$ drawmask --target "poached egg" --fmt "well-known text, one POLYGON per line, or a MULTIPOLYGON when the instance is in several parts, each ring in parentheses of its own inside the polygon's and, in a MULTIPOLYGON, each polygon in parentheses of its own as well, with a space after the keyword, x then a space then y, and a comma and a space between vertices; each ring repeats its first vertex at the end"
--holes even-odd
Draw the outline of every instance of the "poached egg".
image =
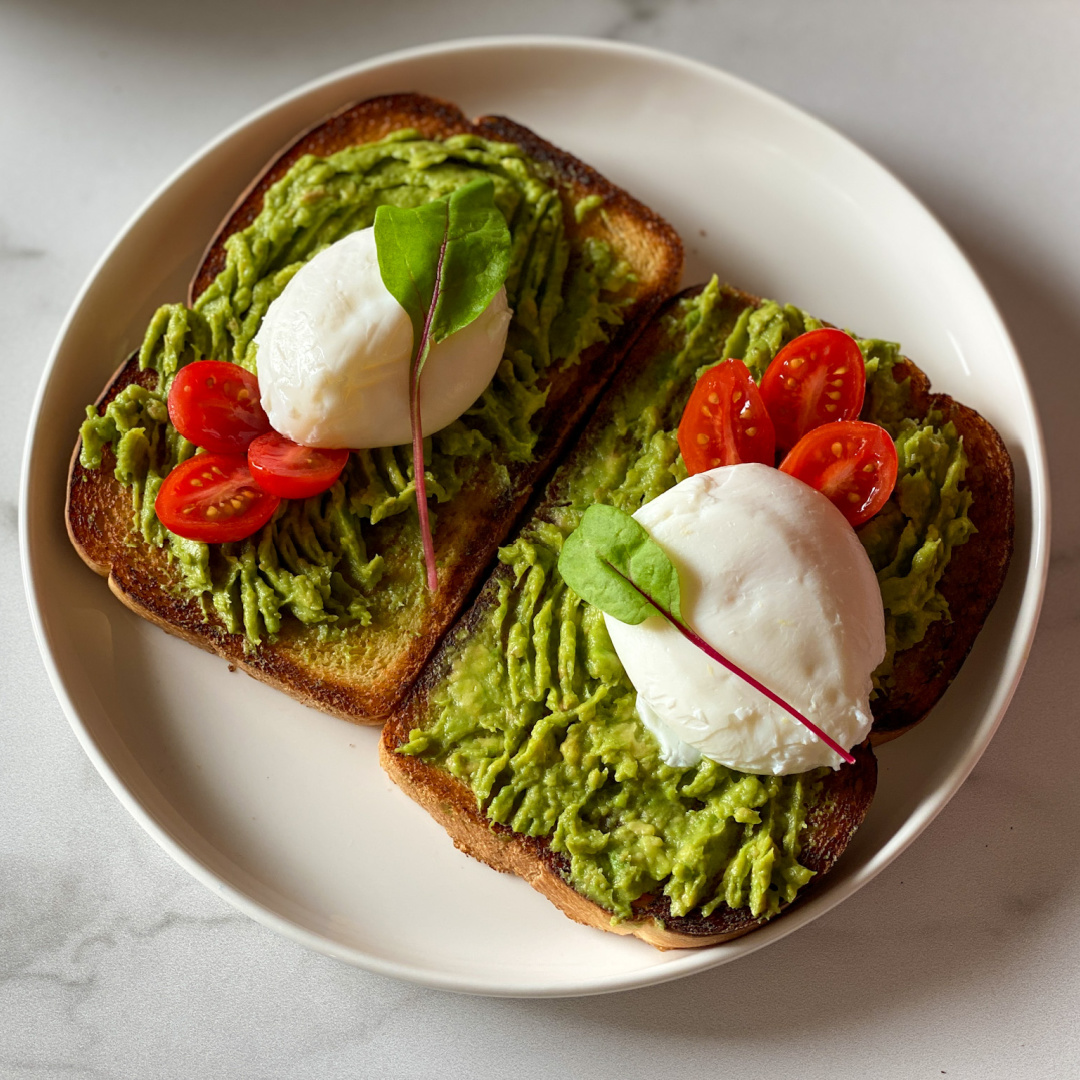
MULTIPOLYGON (((379 268, 373 227, 346 235, 312 258, 296 274, 269 307, 255 338, 261 402, 273 429, 300 444, 313 447, 362 449, 407 444, 412 439, 409 411, 409 376, 413 339, 412 320, 383 284, 379 268)), ((420 382, 422 430, 427 436, 449 425, 469 408, 489 384, 501 360, 511 316, 503 288, 475 321, 430 349, 420 382)))
MULTIPOLYGON (((703 638, 848 749, 865 739, 872 722, 869 700, 872 673, 885 655, 884 613, 873 566, 852 528, 826 497, 799 480, 763 464, 739 464, 696 474, 648 503, 633 515, 673 560, 680 578, 683 619, 703 638)), ((734 769, 757 774, 785 774, 841 764, 839 756, 793 717, 737 676, 708 657, 659 616, 631 626, 604 615, 612 643, 637 693, 638 715, 660 742, 662 758, 670 765, 689 766, 705 756, 734 769)))

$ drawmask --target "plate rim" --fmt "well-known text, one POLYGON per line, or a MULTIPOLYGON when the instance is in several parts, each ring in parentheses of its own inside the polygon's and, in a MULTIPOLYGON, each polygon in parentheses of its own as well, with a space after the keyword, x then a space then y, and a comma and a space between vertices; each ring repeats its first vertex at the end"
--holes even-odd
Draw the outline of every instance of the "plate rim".
POLYGON ((1026 370, 989 290, 951 234, 911 190, 862 147, 819 118, 759 86, 705 62, 647 46, 578 36, 515 34, 459 38, 385 53, 312 79, 250 111, 200 147, 168 175, 134 211, 92 267, 64 317, 46 361, 29 416, 19 486, 19 544, 23 581, 31 624, 52 688, 83 750, 124 807, 163 850, 205 886, 256 921, 317 952, 379 974, 439 989, 491 996, 528 997, 584 996, 655 985, 730 962, 786 936, 851 896, 901 854, 947 805, 982 755, 1005 714, 1030 654, 1043 598, 1049 564, 1050 496, 1045 439, 1026 370), (1003 669, 987 709, 982 736, 969 745, 949 773, 950 782, 937 789, 850 878, 827 893, 813 897, 785 917, 731 944, 738 948, 682 951, 674 961, 585 980, 575 979, 538 987, 524 982, 491 984, 488 980, 384 959, 327 937, 292 921, 220 878, 157 821, 122 780, 83 721, 56 662, 39 604, 29 512, 35 469, 32 451, 41 414, 60 352, 87 295, 110 259, 160 199, 187 174, 224 144, 271 113, 334 84, 401 63, 469 52, 525 48, 614 54, 673 67, 729 86, 817 129, 859 155, 906 195, 941 235, 982 293, 1020 384, 1034 439, 1026 463, 1031 480, 1030 558, 1024 569, 1014 557, 1008 576, 1025 574, 1009 648, 1011 667, 1003 669), (1014 657, 1017 635, 1022 644, 1014 657))

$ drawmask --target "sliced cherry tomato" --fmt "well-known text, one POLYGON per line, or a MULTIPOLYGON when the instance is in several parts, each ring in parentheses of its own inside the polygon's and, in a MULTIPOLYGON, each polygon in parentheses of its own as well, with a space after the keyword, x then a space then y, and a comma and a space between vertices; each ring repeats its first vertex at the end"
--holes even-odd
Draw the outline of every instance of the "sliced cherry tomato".
POLYGON ((857 526, 868 520, 882 508, 895 487, 898 470, 898 459, 894 443, 886 431, 876 424, 858 421, 840 421, 819 426, 806 434, 786 456, 779 468, 825 494, 844 515, 852 526, 857 526))
POLYGON ((280 502, 278 497, 262 490, 253 479, 246 458, 241 455, 205 453, 198 454, 177 466, 165 477, 154 504, 158 519, 171 531, 184 538, 210 543, 219 543, 244 539, 256 532, 270 519, 280 502))
POLYGON ((782 348, 767 368, 760 386, 762 398, 775 425, 777 444, 780 449, 790 449, 811 429, 829 422, 858 419, 865 395, 865 364, 859 347, 850 335, 832 328, 822 328, 799 336, 782 348))
POLYGON ((195 361, 180 370, 173 380, 168 396, 168 413, 174 427, 186 438, 201 448, 220 453, 243 453, 254 438, 270 429, 269 421, 261 405, 257 378, 238 365, 221 361, 195 361))
POLYGON ((325 491, 335 483, 348 460, 350 450, 312 448, 298 444, 275 431, 270 431, 253 440, 248 449, 248 462, 253 476, 263 489, 281 497, 297 499, 309 497, 325 491))
POLYGON ((751 375, 742 360, 729 359, 708 370, 695 384, 678 429, 678 443, 689 473, 694 474, 724 465, 755 462, 773 465, 775 457, 775 436, 773 424, 751 375))

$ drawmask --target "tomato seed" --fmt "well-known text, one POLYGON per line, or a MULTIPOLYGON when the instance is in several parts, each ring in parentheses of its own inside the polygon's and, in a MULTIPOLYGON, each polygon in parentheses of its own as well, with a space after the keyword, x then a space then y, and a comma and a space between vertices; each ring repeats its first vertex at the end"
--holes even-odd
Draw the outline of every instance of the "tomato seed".
POLYGON ((831 449, 834 455, 838 457, 842 455, 843 448, 841 443, 838 441, 832 444, 831 449))
POLYGON ((835 401, 840 399, 841 395, 839 391, 830 391, 825 394, 829 399, 835 401))
POLYGON ((708 402, 713 405, 719 405, 720 401, 719 395, 715 393, 711 393, 708 397, 708 402))
POLYGON ((748 427, 746 430, 746 435, 753 438, 757 433, 757 427, 748 427))
POLYGON ((704 433, 699 433, 697 436, 697 441, 699 445, 706 445, 709 441, 709 436, 704 433))
POLYGON ((845 365, 844 367, 839 368, 835 369, 834 374, 838 375, 842 375, 846 374, 848 369, 845 365))
POLYGON ((207 517, 212 519, 219 516, 219 510, 215 506, 210 506, 206 508, 205 513, 207 517))
POLYGON ((789 363, 789 368, 793 370, 797 369, 803 365, 805 361, 803 357, 794 357, 789 363))
POLYGON ((860 497, 857 493, 853 492, 849 492, 847 497, 850 502, 855 503, 860 501, 860 497))
POLYGON ((828 412, 833 412, 837 410, 837 406, 834 404, 827 404, 824 409, 828 412))
POLYGON ((713 414, 707 406, 702 406, 701 411, 702 415, 708 418, 712 418, 713 414))

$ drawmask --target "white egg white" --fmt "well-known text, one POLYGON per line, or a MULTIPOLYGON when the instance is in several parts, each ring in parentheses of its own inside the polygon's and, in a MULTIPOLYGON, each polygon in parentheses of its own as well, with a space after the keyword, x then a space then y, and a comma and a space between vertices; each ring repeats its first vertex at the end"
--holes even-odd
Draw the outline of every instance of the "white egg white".
MULTIPOLYGON (((872 722, 869 703, 872 673, 885 654, 884 617, 880 592, 871 563, 850 525, 828 499, 799 480, 762 464, 745 464, 716 469, 692 476, 641 508, 634 516, 673 560, 680 577, 683 618, 717 650, 759 680, 848 749, 864 740, 872 722)), ((660 616, 632 627, 605 615, 611 640, 638 694, 638 714, 657 736, 664 759, 673 765, 691 765, 703 755, 732 768, 751 773, 787 774, 841 763, 838 755, 784 710, 703 653, 660 616)))
MULTIPOLYGON (((414 332, 408 315, 383 284, 379 269, 373 228, 353 232, 320 252, 299 270, 268 310, 256 335, 258 375, 262 404, 274 429, 296 442, 315 447, 362 449, 410 443, 409 374, 414 332)), ((431 349, 421 377, 421 413, 423 434, 432 434, 453 422, 472 405, 488 385, 501 362, 511 315, 504 290, 500 290, 480 317, 431 349)))

